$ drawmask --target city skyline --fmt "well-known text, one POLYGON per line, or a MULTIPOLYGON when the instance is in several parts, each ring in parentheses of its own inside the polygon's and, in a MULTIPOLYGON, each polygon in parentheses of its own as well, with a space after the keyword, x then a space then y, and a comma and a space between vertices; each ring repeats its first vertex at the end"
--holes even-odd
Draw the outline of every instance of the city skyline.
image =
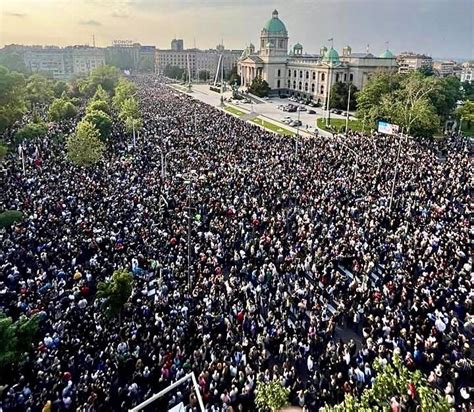
POLYGON ((367 48, 376 55, 384 51, 388 40, 390 49, 397 53, 408 51, 425 53, 434 57, 472 59, 474 55, 473 40, 474 5, 469 0, 321 0, 317 1, 301 0, 288 2, 263 0, 259 1, 242 0, 238 3, 227 0, 83 0, 70 1, 66 0, 3 0, 0 6, 0 47, 9 44, 47 44, 63 46, 77 44, 91 44, 94 34, 97 47, 109 46, 114 39, 128 39, 144 44, 154 45, 159 48, 168 48, 172 37, 183 38, 186 48, 196 47, 204 49, 213 48, 222 40, 227 49, 242 49, 250 42, 256 44, 263 24, 270 16, 273 9, 277 8, 289 32, 290 44, 302 43, 306 52, 315 53, 330 38, 334 38, 334 47, 341 50, 347 43, 356 51, 362 52, 367 48))

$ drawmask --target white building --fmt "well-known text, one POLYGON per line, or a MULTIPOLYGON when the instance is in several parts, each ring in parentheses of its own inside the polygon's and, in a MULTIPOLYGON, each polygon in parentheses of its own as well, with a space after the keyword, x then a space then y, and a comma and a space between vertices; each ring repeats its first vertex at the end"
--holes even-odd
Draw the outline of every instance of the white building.
POLYGON ((433 61, 431 57, 423 54, 419 54, 410 52, 404 52, 397 56, 397 60, 399 67, 399 73, 407 73, 418 70, 422 68, 433 68, 433 61))
POLYGON ((462 70, 460 80, 461 78, 461 82, 467 82, 472 83, 474 80, 474 62, 472 61, 470 62, 466 62, 462 64, 462 70))
POLYGON ((55 79, 67 79, 75 75, 87 75, 95 68, 105 64, 105 55, 103 49, 84 46, 72 46, 64 48, 46 46, 44 47, 36 47, 26 50, 23 56, 26 67, 32 72, 39 72, 50 75, 55 79))
POLYGON ((332 47, 328 50, 325 46, 321 49, 319 54, 303 54, 303 46, 298 43, 288 53, 288 32, 283 22, 279 18, 276 9, 261 31, 260 40, 260 48, 257 53, 252 43, 246 49, 238 62, 238 70, 242 80, 242 85, 248 87, 258 75, 266 80, 272 90, 271 94, 289 94, 311 99, 323 103, 331 86, 337 82, 352 82, 359 90, 364 87, 371 73, 380 70, 397 70, 395 56, 387 49, 379 58, 369 53, 352 53, 350 46, 344 47, 342 56, 332 47))
POLYGON ((456 75, 456 70, 458 66, 458 64, 454 61, 435 61, 433 64, 433 68, 436 74, 441 77, 444 77, 456 75))
POLYGON ((195 49, 187 49, 179 50, 176 43, 176 38, 172 42, 172 49, 161 49, 156 50, 156 61, 155 66, 158 73, 162 74, 166 66, 176 66, 186 70, 188 69, 188 60, 192 78, 196 79, 201 71, 208 71, 212 79, 216 72, 220 56, 222 53, 224 71, 228 73, 236 64, 242 53, 242 50, 226 50, 223 45, 219 45, 214 49, 205 50, 195 49))

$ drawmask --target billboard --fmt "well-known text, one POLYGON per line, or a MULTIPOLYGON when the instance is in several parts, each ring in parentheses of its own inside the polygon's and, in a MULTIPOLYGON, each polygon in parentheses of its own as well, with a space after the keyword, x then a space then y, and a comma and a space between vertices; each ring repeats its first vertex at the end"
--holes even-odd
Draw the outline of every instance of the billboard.
POLYGON ((399 131, 399 126, 385 122, 379 121, 378 124, 378 132, 386 134, 394 135, 398 133, 399 131))

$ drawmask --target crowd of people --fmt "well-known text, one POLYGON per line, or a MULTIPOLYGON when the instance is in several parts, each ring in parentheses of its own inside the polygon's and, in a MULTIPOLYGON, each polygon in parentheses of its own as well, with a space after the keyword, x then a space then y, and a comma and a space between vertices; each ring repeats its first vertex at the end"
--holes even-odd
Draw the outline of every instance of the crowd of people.
MULTIPOLYGON (((310 412, 342 401, 346 393, 358 395, 374 381, 374 361, 389 363, 396 352, 410 370, 420 369, 456 411, 469 411, 472 400, 472 258, 470 253, 469 144, 457 136, 443 142, 403 138, 399 150, 399 138, 372 134, 297 139, 279 136, 249 124, 150 79, 136 79, 143 126, 135 143, 116 123, 102 162, 90 168, 78 168, 66 159, 64 144, 53 136, 73 129, 72 123, 53 125, 45 138, 26 145, 26 174, 16 153, 9 154, 2 165, 0 208, 22 210, 26 219, 0 233, 0 306, 8 316, 40 314, 40 330, 29 354, 0 388, 0 411, 123 411, 135 406, 190 372, 195 373, 207 411, 253 411, 256 382, 278 379, 290 390, 289 402, 310 412), (128 269, 134 276, 132 296, 117 319, 109 319, 102 309, 103 300, 96 297, 97 283, 110 277, 116 269, 128 269)), ((188 382, 160 399, 148 410, 167 410, 167 406, 183 402, 190 411, 198 408, 196 394, 188 382)), ((390 401, 394 411, 418 410, 409 392, 390 401)))

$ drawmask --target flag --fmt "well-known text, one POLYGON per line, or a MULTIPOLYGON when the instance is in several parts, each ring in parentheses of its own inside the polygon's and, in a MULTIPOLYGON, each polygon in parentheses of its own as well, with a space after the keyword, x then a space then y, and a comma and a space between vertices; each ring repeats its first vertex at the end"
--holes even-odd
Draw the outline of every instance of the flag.
POLYGON ((333 38, 329 38, 331 39, 328 39, 328 43, 329 42, 333 41, 333 38))

